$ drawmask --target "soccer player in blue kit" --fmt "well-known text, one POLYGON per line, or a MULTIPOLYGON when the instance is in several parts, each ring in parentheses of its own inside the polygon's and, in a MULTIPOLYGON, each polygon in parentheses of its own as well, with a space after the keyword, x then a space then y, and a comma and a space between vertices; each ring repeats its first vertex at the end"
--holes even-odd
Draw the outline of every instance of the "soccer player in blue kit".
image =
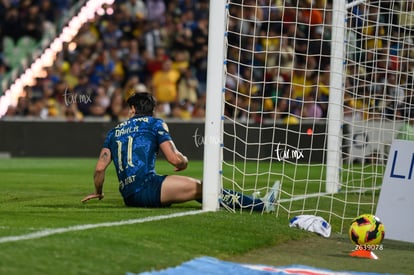
MULTIPOLYGON (((175 203, 180 203, 193 200, 202 201, 202 181, 189 177, 180 175, 160 175, 156 173, 155 168, 156 158, 160 149, 168 162, 174 166, 176 171, 181 171, 187 168, 188 160, 176 147, 169 133, 167 125, 162 119, 156 118, 153 115, 156 104, 155 98, 149 93, 134 93, 127 101, 130 108, 131 118, 119 124, 109 131, 102 148, 95 168, 94 179, 95 192, 82 199, 82 203, 95 198, 100 200, 104 198, 103 187, 105 176, 105 171, 113 160, 119 182, 119 190, 123 198, 125 205, 139 207, 165 207, 175 203)), ((272 189, 263 199, 249 197, 232 190, 223 190, 220 200, 221 205, 231 208, 250 207, 254 210, 270 212, 274 210, 275 197, 277 190, 272 189)))

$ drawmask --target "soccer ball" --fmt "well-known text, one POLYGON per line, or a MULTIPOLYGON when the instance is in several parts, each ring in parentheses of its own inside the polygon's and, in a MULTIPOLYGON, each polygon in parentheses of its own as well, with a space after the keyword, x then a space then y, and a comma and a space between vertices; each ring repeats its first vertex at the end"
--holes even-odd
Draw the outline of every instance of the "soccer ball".
POLYGON ((370 214, 363 214, 353 219, 350 225, 349 232, 349 236, 351 241, 356 245, 380 245, 384 238, 385 229, 383 224, 378 217, 370 214))

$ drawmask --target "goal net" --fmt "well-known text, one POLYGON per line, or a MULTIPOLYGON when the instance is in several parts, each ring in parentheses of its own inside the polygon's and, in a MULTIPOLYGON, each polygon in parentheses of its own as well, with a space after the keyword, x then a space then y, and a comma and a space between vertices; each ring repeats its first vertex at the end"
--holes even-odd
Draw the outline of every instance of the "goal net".
MULTIPOLYGON (((411 97, 413 86, 414 53, 412 31, 414 20, 414 1, 334 0, 279 0, 275 1, 240 0, 236 1, 211 1, 210 16, 209 60, 207 100, 205 168, 204 180, 216 179, 219 188, 205 189, 207 197, 223 187, 250 195, 263 196, 277 180, 281 182, 275 214, 291 217, 302 214, 320 215, 330 222, 337 231, 342 231, 351 219, 362 213, 375 213, 390 143, 396 138, 414 138, 408 122, 414 113, 411 97), (220 100, 222 113, 218 114, 220 100)), ((233 211, 252 211, 247 208, 233 211)))

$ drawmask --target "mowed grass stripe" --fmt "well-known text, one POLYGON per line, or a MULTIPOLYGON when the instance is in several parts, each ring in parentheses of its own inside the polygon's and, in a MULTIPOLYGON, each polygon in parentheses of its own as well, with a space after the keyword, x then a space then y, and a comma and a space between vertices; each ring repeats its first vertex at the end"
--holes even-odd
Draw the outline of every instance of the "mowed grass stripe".
POLYGON ((0 243, 4 243, 35 239, 46 237, 52 235, 65 233, 69 232, 86 230, 104 227, 109 227, 127 225, 149 222, 185 216, 200 214, 204 212, 203 210, 196 210, 166 215, 156 216, 138 219, 125 220, 117 222, 108 222, 95 224, 91 224, 77 225, 63 228, 47 229, 40 231, 35 232, 28 234, 15 236, 1 237, 0 239, 0 243))

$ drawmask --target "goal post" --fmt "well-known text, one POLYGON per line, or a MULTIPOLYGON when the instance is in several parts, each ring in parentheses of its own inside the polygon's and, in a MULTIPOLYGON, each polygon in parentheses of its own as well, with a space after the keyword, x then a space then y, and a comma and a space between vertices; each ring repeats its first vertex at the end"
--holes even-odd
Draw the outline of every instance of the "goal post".
POLYGON ((207 72, 208 76, 206 104, 205 129, 204 142, 203 187, 203 210, 210 211, 217 211, 219 207, 219 202, 218 200, 221 188, 222 156, 222 131, 223 115, 222 111, 224 102, 223 91, 225 60, 225 35, 226 13, 226 2, 219 0, 210 0, 209 27, 209 39, 208 43, 210 46, 208 53, 208 63, 207 72))
POLYGON ((332 14, 332 24, 331 59, 330 63, 331 65, 329 99, 329 106, 327 115, 328 121, 327 149, 326 174, 326 187, 325 189, 327 193, 335 193, 339 191, 340 183, 341 151, 342 139, 341 141, 343 112, 344 76, 345 47, 344 46, 345 39, 346 13, 346 0, 338 0, 333 1, 332 14))
MULTIPOLYGON (((210 19, 204 159, 204 183, 203 208, 211 210, 218 210, 218 197, 222 188, 232 189, 247 195, 262 196, 268 192, 275 181, 281 181, 275 215, 292 216, 302 214, 320 215, 333 224, 333 229, 341 232, 350 220, 360 214, 375 212, 391 141, 398 138, 414 138, 414 77, 414 7, 408 1, 346 0, 279 0, 271 1, 239 0, 215 1, 210 2, 210 19)), ((252 211, 248 208, 239 211, 252 211)))

